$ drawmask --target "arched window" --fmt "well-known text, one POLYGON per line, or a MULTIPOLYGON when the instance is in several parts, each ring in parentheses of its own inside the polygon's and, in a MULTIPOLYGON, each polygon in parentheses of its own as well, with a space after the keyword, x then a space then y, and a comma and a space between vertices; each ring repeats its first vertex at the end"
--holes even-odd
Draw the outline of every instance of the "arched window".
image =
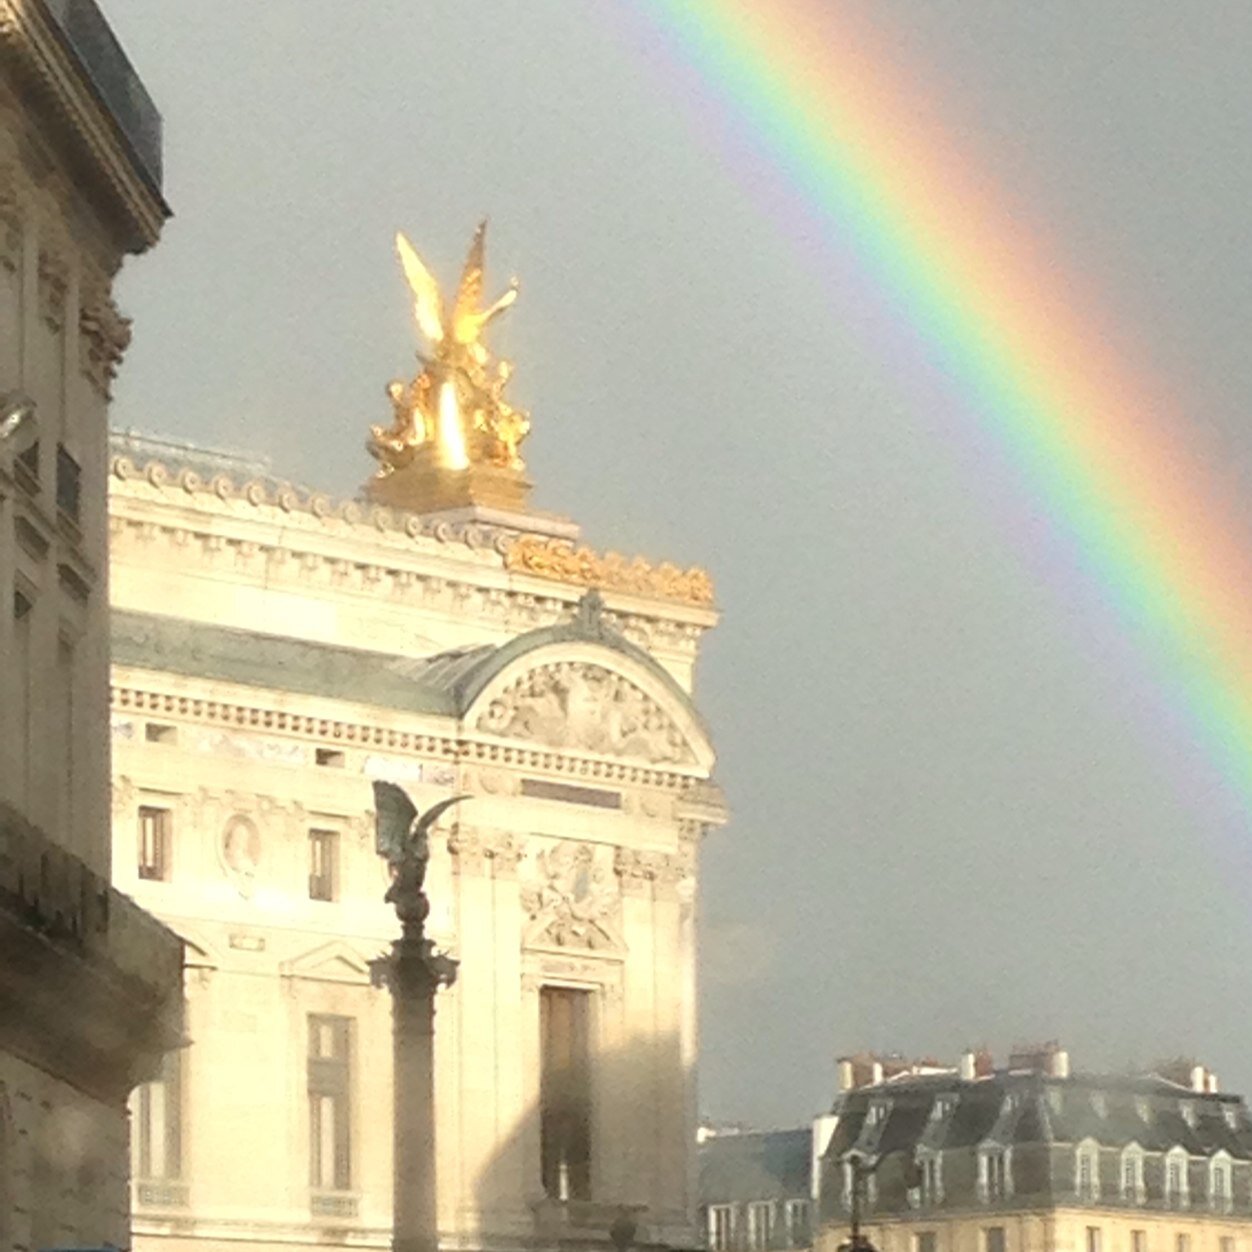
POLYGON ((1178 1208, 1185 1208, 1189 1206, 1188 1169, 1188 1158, 1185 1150, 1179 1145, 1167 1151, 1165 1158, 1164 1187, 1164 1200, 1167 1206, 1178 1208))
POLYGON ((1099 1160, 1099 1146, 1092 1140, 1087 1140, 1080 1144, 1076 1150, 1075 1169, 1075 1193, 1081 1202, 1096 1202, 1100 1197, 1099 1160))
POLYGON ((1228 1153, 1223 1150, 1214 1154, 1209 1163, 1208 1174, 1208 1193, 1210 1209, 1217 1212, 1229 1212, 1233 1206, 1232 1163, 1228 1153))
POLYGON ((1121 1161, 1121 1197, 1126 1203, 1141 1204, 1145 1201, 1144 1167, 1144 1157, 1142 1148, 1138 1144, 1132 1143, 1123 1150, 1121 1161))

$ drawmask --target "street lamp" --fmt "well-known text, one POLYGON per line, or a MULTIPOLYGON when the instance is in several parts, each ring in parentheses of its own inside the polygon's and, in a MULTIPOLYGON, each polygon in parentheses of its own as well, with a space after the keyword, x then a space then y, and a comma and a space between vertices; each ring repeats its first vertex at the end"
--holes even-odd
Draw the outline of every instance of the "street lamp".
POLYGON ((34 401, 21 392, 10 392, 0 395, 0 443, 6 442, 24 428, 29 426, 34 420, 36 407, 34 401))
POLYGON ((435 992, 455 981, 457 961, 435 950, 423 929, 431 906, 423 888, 430 855, 429 831, 445 810, 470 797, 459 795, 433 805, 421 816, 404 790, 391 782, 373 783, 376 814, 376 849, 388 862, 393 878, 383 900, 394 905, 402 929, 389 954, 374 963, 374 976, 391 988, 393 1011, 393 1252, 438 1252, 433 1048, 435 992))
POLYGON ((839 1245, 838 1252, 878 1252, 861 1230, 861 1210, 866 1180, 877 1168, 883 1158, 873 1159, 859 1152, 850 1152, 844 1160, 851 1172, 850 1221, 849 1239, 839 1245))

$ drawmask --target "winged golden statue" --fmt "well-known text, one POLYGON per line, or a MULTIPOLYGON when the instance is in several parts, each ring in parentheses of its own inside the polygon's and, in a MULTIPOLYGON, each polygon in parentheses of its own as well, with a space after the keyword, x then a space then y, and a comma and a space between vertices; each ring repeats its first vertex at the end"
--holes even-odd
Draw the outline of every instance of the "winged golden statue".
POLYGON ((518 449, 530 426, 528 413, 511 406, 502 395, 513 369, 509 361, 494 361, 482 338, 488 326, 517 299, 517 279, 493 303, 483 306, 486 221, 475 231, 451 308, 446 305, 437 281, 403 232, 396 235, 396 250, 413 299, 415 319, 427 351, 417 353, 423 370, 411 381, 393 380, 386 389, 394 411, 391 427, 372 426, 368 449, 380 463, 379 477, 385 477, 415 460, 420 454, 444 469, 461 470, 478 463, 518 472, 525 468, 518 449))

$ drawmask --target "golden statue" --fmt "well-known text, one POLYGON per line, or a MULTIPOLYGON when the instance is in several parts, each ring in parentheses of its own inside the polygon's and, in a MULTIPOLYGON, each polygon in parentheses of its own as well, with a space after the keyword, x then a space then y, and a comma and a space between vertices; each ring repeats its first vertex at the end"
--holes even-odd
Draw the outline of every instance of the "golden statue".
MULTIPOLYGON (((485 220, 474 233, 451 310, 446 308, 436 281, 404 234, 397 234, 396 247, 403 271, 413 296, 416 323, 427 348, 417 354, 422 369, 411 381, 395 380, 386 387, 394 414, 390 427, 372 426, 367 448, 380 463, 376 484, 413 465, 420 478, 423 497, 433 494, 427 488, 439 477, 481 466, 504 472, 517 482, 498 482, 491 493, 503 500, 522 499, 528 486, 520 476, 525 467, 518 448, 530 429, 529 414, 510 405, 502 394, 513 373, 511 362, 494 360, 482 339, 487 326, 517 299, 517 280, 491 305, 483 308, 485 220)), ((454 490, 447 481, 441 481, 435 496, 443 500, 454 490)), ((400 499, 402 492, 390 489, 373 491, 375 495, 400 499)))

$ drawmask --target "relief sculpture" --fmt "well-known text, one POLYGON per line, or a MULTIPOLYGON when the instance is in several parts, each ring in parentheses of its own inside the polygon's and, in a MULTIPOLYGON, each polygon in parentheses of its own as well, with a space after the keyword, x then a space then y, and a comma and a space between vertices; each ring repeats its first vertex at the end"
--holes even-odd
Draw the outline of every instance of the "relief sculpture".
POLYGON ((533 670, 494 700, 478 720, 478 728, 489 733, 537 742, 551 747, 582 749, 598 753, 637 758, 652 763, 691 763, 694 758, 682 732, 655 702, 627 679, 600 667, 582 663, 561 663, 533 670))
POLYGON ((589 845, 560 840, 546 849, 535 853, 531 864, 529 878, 521 893, 522 903, 530 923, 527 937, 529 942, 598 950, 618 947, 615 918, 620 896, 612 867, 589 845))

